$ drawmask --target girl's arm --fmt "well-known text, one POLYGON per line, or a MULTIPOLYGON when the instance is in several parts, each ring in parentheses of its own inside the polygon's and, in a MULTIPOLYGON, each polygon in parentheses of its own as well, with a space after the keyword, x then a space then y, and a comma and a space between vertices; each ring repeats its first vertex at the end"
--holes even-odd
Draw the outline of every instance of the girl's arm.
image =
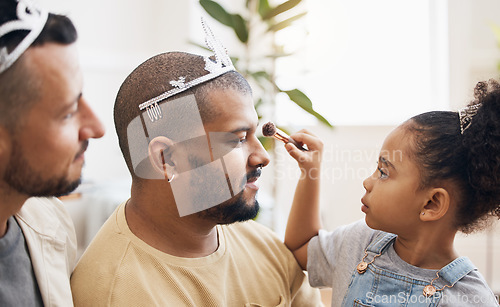
POLYGON ((291 137, 300 144, 306 144, 309 150, 307 151, 302 151, 298 149, 293 145, 288 142, 285 146, 291 156, 296 159, 301 170, 301 176, 297 185, 285 233, 285 245, 291 250, 301 267, 306 271, 307 265, 307 248, 309 240, 316 235, 321 227, 319 212, 320 169, 321 159, 323 148, 323 144, 320 139, 306 130, 302 130, 291 136, 291 137))

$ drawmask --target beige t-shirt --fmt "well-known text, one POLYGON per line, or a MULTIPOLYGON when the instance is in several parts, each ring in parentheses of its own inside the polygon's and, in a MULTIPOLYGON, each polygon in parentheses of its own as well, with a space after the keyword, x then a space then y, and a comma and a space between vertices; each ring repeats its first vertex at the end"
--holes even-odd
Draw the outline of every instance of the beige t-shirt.
POLYGON ((218 250, 209 256, 198 258, 182 258, 166 254, 148 245, 133 234, 126 223, 123 203, 105 223, 82 257, 71 278, 71 284, 75 306, 234 306, 321 306, 319 291, 308 286, 307 279, 290 252, 274 233, 258 223, 251 221, 224 226, 217 226, 219 245, 218 250))

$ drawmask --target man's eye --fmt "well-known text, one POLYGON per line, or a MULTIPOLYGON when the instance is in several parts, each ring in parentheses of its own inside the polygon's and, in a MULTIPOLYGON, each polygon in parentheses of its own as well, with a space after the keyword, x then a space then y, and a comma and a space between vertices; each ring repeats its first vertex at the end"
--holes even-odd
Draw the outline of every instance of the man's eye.
POLYGON ((76 115, 78 113, 79 109, 79 104, 77 101, 76 104, 75 102, 67 112, 69 112, 68 113, 64 115, 63 119, 65 120, 70 119, 76 115))
POLYGON ((73 112, 71 112, 65 115, 63 119, 68 120, 66 119, 71 119, 72 117, 76 115, 77 112, 75 111, 73 112))

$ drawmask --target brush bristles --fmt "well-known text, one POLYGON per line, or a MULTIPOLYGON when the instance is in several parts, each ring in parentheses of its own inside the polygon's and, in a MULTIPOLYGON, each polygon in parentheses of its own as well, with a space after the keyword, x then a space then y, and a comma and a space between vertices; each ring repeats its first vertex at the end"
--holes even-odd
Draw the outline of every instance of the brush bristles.
POLYGON ((262 128, 262 132, 264 136, 268 137, 272 137, 276 132, 276 127, 274 123, 270 122, 267 122, 269 123, 264 124, 262 128))

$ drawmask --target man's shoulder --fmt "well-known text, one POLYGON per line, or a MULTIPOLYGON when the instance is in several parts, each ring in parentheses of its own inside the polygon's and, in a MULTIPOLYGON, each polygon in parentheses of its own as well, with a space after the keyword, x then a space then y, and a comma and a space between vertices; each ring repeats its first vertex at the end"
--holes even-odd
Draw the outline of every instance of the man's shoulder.
POLYGON ((75 305, 90 306, 94 304, 106 304, 111 297, 115 286, 115 280, 121 276, 128 276, 131 272, 124 268, 124 260, 130 253, 130 238, 121 234, 117 225, 117 217, 119 208, 117 208, 114 213, 110 216, 100 229, 86 249, 75 268, 71 277, 71 284, 75 305))
POLYGON ((130 240, 128 236, 123 234, 119 226, 121 204, 108 218, 101 227, 92 240, 82 256, 82 260, 89 258, 93 261, 100 258, 102 263, 106 261, 111 262, 115 261, 117 253, 122 253, 126 250, 130 240))
POLYGON ((244 236, 250 238, 256 237, 264 240, 277 241, 281 242, 278 237, 276 233, 269 228, 258 222, 251 220, 247 221, 234 223, 232 224, 223 226, 228 233, 238 235, 244 236))
POLYGON ((232 225, 223 226, 223 230, 230 249, 234 251, 234 247, 238 246, 245 249, 252 248, 254 253, 258 251, 263 254, 288 258, 293 259, 293 256, 283 242, 274 231, 263 225, 257 222, 252 220, 231 224, 232 225))
POLYGON ((58 199, 54 197, 29 197, 25 202, 20 212, 28 210, 29 211, 41 211, 46 212, 47 208, 50 213, 55 212, 62 211, 66 211, 64 206, 62 202, 58 199))
MULTIPOLYGON (((289 299, 293 306, 320 306, 320 298, 318 290, 310 287, 302 270, 296 261, 293 255, 276 233, 267 227, 255 221, 247 221, 226 226, 229 234, 227 237, 233 236, 233 240, 228 239, 228 247, 231 251, 235 260, 234 263, 245 263, 239 267, 246 276, 252 276, 251 272, 244 272, 245 268, 251 263, 254 264, 249 269, 258 272, 266 272, 264 276, 260 276, 258 280, 270 282, 269 276, 280 276, 280 280, 285 284, 292 297, 289 299)), ((273 285, 269 284, 269 288, 273 285)))
POLYGON ((76 262, 76 235, 71 217, 64 206, 62 202, 55 198, 29 198, 23 205, 19 212, 15 216, 21 228, 29 250, 33 268, 37 277, 43 279, 45 283, 53 283, 57 285, 65 282, 60 277, 60 272, 65 269, 68 277, 76 262))
POLYGON ((25 202, 20 210, 16 215, 17 219, 21 221, 39 233, 50 235, 58 229, 61 225, 69 231, 74 232, 73 224, 70 216, 63 203, 56 198, 52 197, 48 198, 42 197, 31 197, 25 202))

